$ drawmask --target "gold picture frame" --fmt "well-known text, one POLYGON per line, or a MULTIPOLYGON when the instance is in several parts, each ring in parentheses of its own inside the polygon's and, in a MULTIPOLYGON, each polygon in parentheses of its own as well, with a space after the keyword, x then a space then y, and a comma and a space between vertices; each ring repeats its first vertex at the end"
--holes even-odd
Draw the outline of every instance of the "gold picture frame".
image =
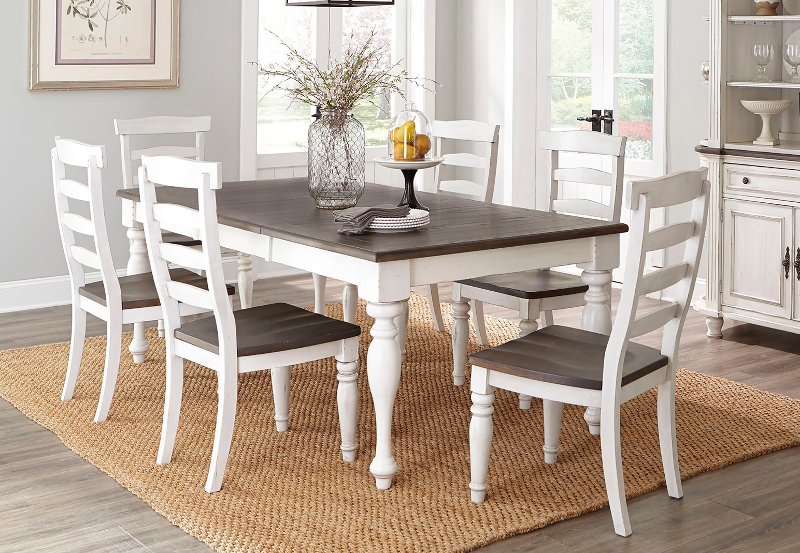
POLYGON ((179 87, 180 41, 180 0, 146 0, 132 6, 129 0, 29 0, 29 71, 28 88, 32 91, 117 89, 148 88, 152 89, 175 88, 179 87))

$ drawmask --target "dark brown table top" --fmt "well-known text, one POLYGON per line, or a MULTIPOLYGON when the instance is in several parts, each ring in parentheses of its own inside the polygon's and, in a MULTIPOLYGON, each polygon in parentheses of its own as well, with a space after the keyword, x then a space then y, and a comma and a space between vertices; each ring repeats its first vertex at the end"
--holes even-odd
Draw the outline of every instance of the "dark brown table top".
MULTIPOLYGON (((417 193, 418 201, 430 208, 431 222, 427 227, 408 233, 345 236, 337 233, 337 224, 332 221, 332 211, 316 209, 307 189, 307 178, 280 180, 236 182, 225 183, 217 195, 218 220, 222 224, 376 262, 411 259, 624 233, 628 230, 627 225, 520 208, 485 204, 481 202, 428 193, 417 193)), ((402 189, 367 183, 366 191, 358 203, 363 206, 400 202, 402 189)), ((159 186, 157 194, 158 200, 197 208, 197 194, 192 190, 159 186)), ((127 189, 116 192, 120 198, 139 201, 138 189, 127 189)))

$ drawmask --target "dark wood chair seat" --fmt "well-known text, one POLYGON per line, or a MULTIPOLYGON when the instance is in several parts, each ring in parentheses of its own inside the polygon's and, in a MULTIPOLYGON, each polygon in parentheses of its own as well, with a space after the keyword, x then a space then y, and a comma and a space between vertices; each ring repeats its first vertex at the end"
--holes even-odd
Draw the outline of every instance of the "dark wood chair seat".
MULTIPOLYGON (((134 275, 119 277, 123 309, 134 309, 158 306, 160 302, 152 275, 150 272, 134 275)), ((170 269, 170 275, 173 280, 184 282, 207 290, 207 281, 205 277, 184 269, 170 269)), ((105 306, 106 304, 105 288, 101 280, 84 286, 79 290, 79 294, 105 306)), ((234 286, 227 286, 229 296, 236 292, 234 286)))
POLYGON ((200 240, 187 237, 180 234, 175 233, 163 232, 163 241, 167 243, 171 243, 188 247, 197 246, 203 245, 201 240, 200 240))
POLYGON ((580 276, 572 275, 556 271, 535 270, 522 272, 497 275, 459 281, 463 285, 495 292, 519 298, 531 300, 587 293, 588 286, 583 283, 580 276))
MULTIPOLYGON (((359 326, 323 316, 291 305, 278 303, 240 310, 234 312, 239 357, 279 352, 322 344, 359 336, 361 331, 359 326)), ((206 317, 182 325, 175 333, 176 338, 218 355, 218 335, 215 317, 206 317)))
MULTIPOLYGON (((491 370, 544 382, 586 389, 601 390, 604 358, 608 336, 570 327, 550 326, 502 345, 476 353, 471 358, 471 363, 491 370)), ((627 385, 667 365, 670 360, 659 351, 630 341, 624 360, 622 386, 627 385)))

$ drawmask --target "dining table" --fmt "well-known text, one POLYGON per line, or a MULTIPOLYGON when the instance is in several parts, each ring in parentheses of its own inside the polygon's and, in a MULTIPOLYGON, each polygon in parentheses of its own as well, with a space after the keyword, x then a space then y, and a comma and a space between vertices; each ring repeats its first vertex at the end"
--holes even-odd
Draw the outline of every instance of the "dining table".
MULTIPOLYGON (((506 273, 572 265, 579 267, 588 290, 581 324, 584 329, 606 334, 611 332, 610 287, 612 272, 620 263, 620 235, 628 230, 625 224, 482 202, 439 194, 418 193, 418 200, 430 209, 430 224, 413 232, 340 235, 330 210, 317 209, 308 192, 307 178, 228 182, 216 194, 221 247, 358 286, 358 296, 367 303, 367 314, 374 319, 367 358, 367 376, 375 413, 376 447, 369 469, 378 489, 389 490, 398 467, 392 444, 392 425, 395 399, 400 386, 408 300, 414 287, 506 273)), ((123 206, 122 218, 130 240, 129 272, 149 271, 138 188, 118 190, 123 206)), ((469 333, 469 304, 465 300, 456 302, 452 333, 454 341, 452 373, 455 385, 463 385, 467 353, 461 343, 469 333)), ((368 183, 358 205, 398 204, 403 189, 368 183)), ((157 187, 157 201, 197 208, 198 194, 190 189, 157 187)), ((594 434, 599 431, 599 413, 589 409, 585 417, 594 434)), ((180 233, 182 229, 162 223, 164 230, 180 233)), ((396 452, 402 465, 403 451, 396 452)))

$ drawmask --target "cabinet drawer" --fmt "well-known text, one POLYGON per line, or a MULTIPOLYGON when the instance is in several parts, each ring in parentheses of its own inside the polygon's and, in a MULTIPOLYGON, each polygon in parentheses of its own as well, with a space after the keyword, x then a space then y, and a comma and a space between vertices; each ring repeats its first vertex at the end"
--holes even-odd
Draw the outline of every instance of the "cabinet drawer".
POLYGON ((752 166, 725 164, 724 169, 724 193, 758 197, 769 196, 777 196, 800 201, 800 170, 774 169, 752 166))

